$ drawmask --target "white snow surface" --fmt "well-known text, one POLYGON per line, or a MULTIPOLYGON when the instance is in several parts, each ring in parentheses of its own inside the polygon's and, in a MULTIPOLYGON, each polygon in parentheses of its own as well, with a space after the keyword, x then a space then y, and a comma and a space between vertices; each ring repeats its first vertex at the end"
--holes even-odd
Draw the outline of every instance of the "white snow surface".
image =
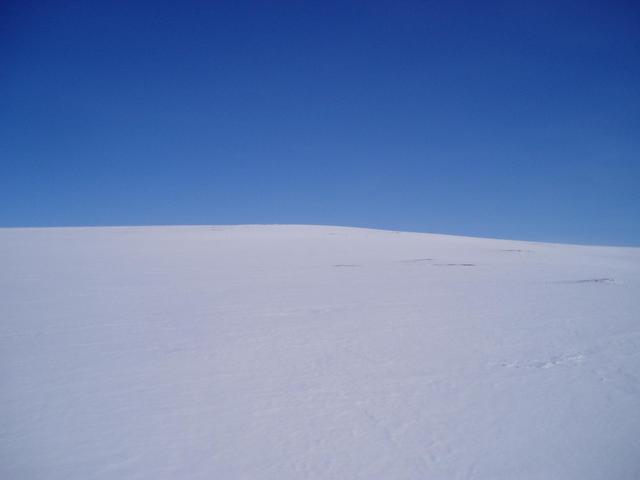
POLYGON ((640 248, 575 246, 322 226, 197 226, 183 227, 0 229, 0 479, 99 479, 491 479, 640 479, 640 248))

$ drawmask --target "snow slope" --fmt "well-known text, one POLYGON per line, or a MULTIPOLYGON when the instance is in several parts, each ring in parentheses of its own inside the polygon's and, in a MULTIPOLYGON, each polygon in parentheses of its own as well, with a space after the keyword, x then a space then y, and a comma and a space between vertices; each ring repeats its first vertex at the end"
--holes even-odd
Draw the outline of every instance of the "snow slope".
POLYGON ((0 229, 0 479, 350 479, 640 479, 640 249, 573 246, 333 227, 298 226, 0 229))

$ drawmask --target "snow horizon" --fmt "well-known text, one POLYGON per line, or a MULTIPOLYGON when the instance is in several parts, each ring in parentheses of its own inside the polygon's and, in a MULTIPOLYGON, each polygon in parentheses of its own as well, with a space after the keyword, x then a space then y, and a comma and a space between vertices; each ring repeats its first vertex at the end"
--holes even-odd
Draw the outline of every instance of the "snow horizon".
POLYGON ((161 228, 220 227, 310 227, 367 230, 385 232, 428 235, 450 237, 457 237, 473 239, 532 243, 539 244, 614 248, 640 248, 640 245, 615 243, 610 244, 602 243, 586 243, 564 242, 541 240, 534 240, 523 238, 502 237, 448 233, 444 232, 396 229, 390 228, 340 224, 288 223, 223 223, 219 224, 213 223, 191 223, 160 224, 113 224, 103 225, 99 224, 81 225, 19 226, 0 227, 0 230, 31 230, 80 229, 125 229, 129 228, 136 229, 161 228))

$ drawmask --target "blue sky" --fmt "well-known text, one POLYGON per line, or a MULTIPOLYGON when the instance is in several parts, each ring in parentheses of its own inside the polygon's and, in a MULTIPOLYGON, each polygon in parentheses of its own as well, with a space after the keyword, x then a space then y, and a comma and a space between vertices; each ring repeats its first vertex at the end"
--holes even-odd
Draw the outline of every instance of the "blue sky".
POLYGON ((392 1, 120 2, 116 1, 2 2, 0 15, 0 226, 286 223, 332 224, 562 242, 640 245, 640 8, 633 2, 609 1, 476 2, 397 0, 392 1))

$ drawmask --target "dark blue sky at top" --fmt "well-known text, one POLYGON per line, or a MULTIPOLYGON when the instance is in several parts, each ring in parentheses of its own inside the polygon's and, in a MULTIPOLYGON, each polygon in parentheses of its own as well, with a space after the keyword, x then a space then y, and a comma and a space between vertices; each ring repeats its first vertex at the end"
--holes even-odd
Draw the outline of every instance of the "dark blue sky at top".
POLYGON ((479 2, 399 0, 387 1, 233 1, 226 2, 4 1, 0 3, 0 226, 292 223, 349 225, 482 236, 581 243, 640 244, 640 9, 634 1, 525 1, 479 2))

